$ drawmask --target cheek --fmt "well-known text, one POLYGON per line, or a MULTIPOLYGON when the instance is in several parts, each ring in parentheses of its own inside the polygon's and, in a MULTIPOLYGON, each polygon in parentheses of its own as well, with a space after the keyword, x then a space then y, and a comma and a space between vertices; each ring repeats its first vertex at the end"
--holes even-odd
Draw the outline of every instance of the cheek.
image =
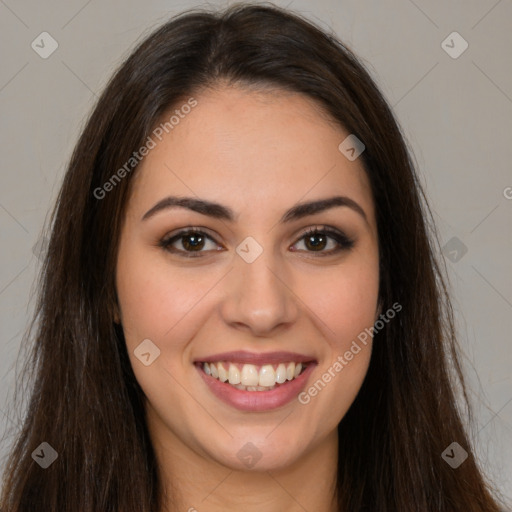
MULTIPOLYGON (((116 280, 121 319, 127 349, 136 379, 151 403, 162 404, 162 407, 176 407, 179 402, 180 393, 168 394, 169 386, 173 384, 175 379, 183 380, 180 363, 186 343, 178 341, 188 339, 181 330, 188 325, 183 320, 200 298, 201 292, 200 288, 184 278, 179 269, 171 270, 156 249, 153 254, 147 250, 143 251, 134 246, 126 244, 118 259, 116 280), (138 348, 144 340, 150 340, 159 350, 157 358, 147 366, 136 355, 143 352, 138 348)), ((150 352, 155 350, 150 344, 150 352)), ((177 384, 176 389, 181 389, 177 384)))
POLYGON ((337 352, 347 350, 343 348, 367 328, 373 326, 376 319, 378 296, 379 275, 377 262, 372 260, 371 264, 358 264, 341 266, 334 272, 325 275, 320 279, 314 280, 314 287, 312 278, 308 278, 308 284, 304 293, 307 298, 307 303, 324 326, 323 330, 333 349, 337 352))
POLYGON ((334 428, 345 414, 357 395, 366 375, 371 355, 372 341, 371 329, 376 319, 379 281, 378 258, 374 254, 370 259, 356 258, 339 267, 327 276, 322 277, 318 274, 318 279, 308 278, 307 302, 315 314, 328 346, 325 356, 319 364, 316 379, 302 396, 301 403, 309 405, 311 411, 316 410, 319 416, 328 418, 326 427, 334 428), (314 280, 315 286, 310 286, 314 280))
POLYGON ((172 269, 158 253, 156 248, 154 254, 137 250, 137 246, 131 249, 127 246, 118 260, 117 271, 117 289, 122 318, 122 322, 127 344, 131 347, 146 338, 158 340, 164 339, 166 334, 190 311, 202 295, 201 286, 188 276, 184 276, 183 271, 179 269, 172 269))

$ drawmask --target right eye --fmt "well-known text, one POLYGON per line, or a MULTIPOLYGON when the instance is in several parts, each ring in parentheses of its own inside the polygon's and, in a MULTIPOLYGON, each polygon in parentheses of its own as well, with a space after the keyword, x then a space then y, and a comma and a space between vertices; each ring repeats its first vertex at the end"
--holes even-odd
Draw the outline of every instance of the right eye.
POLYGON ((160 247, 167 251, 187 258, 194 257, 199 257, 204 252, 208 252, 202 250, 207 242, 210 241, 216 243, 214 239, 201 230, 188 228, 181 231, 171 237, 163 238, 159 243, 160 247), (181 249, 174 247, 177 241, 183 249, 181 249))

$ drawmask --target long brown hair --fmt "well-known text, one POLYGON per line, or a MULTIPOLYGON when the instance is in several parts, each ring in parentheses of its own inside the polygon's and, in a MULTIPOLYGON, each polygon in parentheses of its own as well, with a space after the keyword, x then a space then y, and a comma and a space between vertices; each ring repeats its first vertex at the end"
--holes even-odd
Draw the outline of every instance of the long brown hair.
POLYGON ((113 322, 116 305, 115 267, 121 224, 136 165, 126 170, 107 193, 98 192, 144 143, 164 114, 181 100, 223 83, 255 87, 270 87, 301 93, 313 99, 339 124, 366 144, 361 159, 370 181, 376 208, 380 257, 380 294, 383 312, 398 302, 404 309, 375 336, 369 371, 357 397, 339 426, 338 500, 340 511, 498 512, 497 502, 474 459, 463 419, 471 410, 465 391, 445 273, 435 256, 439 245, 430 210, 398 124, 369 73, 347 46, 299 15, 270 5, 235 4, 221 13, 195 9, 181 13, 156 30, 135 49, 110 80, 84 128, 70 161, 53 215, 48 250, 41 275, 31 357, 25 369, 31 389, 30 400, 4 475, 1 512, 159 512, 161 488, 154 454, 144 419, 143 394, 133 374, 121 329, 113 322), (59 456, 49 468, 43 470, 31 456, 43 441, 53 447, 59 456), (440 456, 454 440, 470 454, 456 470, 440 456), (465 410, 459 409, 456 392, 460 388, 465 410))

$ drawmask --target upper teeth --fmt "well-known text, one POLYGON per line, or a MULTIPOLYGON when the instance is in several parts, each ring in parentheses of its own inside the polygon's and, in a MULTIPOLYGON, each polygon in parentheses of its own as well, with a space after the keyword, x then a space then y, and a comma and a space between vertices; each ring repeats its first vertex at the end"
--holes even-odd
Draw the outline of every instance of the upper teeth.
POLYGON ((299 376, 304 366, 302 363, 280 363, 275 367, 270 364, 264 365, 260 367, 252 364, 247 364, 241 365, 241 369, 236 364, 227 362, 209 363, 204 362, 203 367, 206 374, 218 379, 222 382, 227 382, 238 387, 246 387, 249 391, 258 389, 249 389, 255 387, 273 388, 276 383, 282 384, 287 380, 291 380, 299 376))

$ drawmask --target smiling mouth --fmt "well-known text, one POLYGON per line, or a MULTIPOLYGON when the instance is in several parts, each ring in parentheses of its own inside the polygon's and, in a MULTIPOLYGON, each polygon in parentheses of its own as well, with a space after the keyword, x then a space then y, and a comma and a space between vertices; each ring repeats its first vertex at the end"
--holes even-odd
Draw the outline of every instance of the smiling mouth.
POLYGON ((259 392, 270 391, 299 377, 306 369, 310 362, 290 362, 275 364, 258 365, 250 364, 242 364, 226 361, 220 361, 218 362, 199 362, 197 364, 205 374, 224 383, 228 384, 241 391, 254 391, 259 392))

